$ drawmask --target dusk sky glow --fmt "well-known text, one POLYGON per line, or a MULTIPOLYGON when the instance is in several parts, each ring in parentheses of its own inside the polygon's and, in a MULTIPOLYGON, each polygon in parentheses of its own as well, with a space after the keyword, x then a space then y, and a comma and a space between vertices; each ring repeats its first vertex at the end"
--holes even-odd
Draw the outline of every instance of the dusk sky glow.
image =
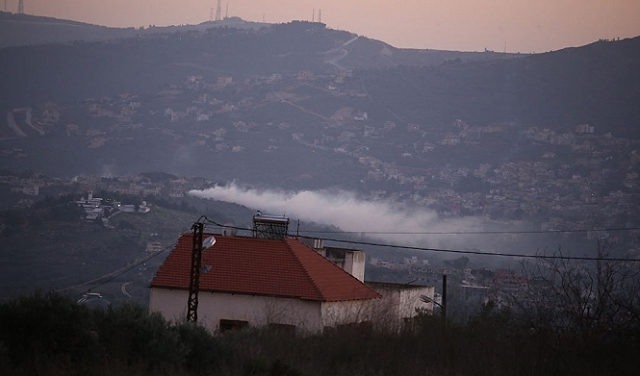
MULTIPOLYGON (((318 20, 318 10, 321 10, 322 20, 329 28, 345 30, 386 42, 397 47, 476 51, 488 50, 514 52, 542 52, 586 44, 602 39, 628 38, 640 35, 640 0, 450 0, 446 1, 418 0, 222 0, 222 15, 228 7, 229 16, 236 16, 248 21, 265 21, 271 23, 280 23, 295 20, 318 20)), ((212 8, 214 15, 218 0, 109 0, 24 0, 24 13, 72 20, 107 26, 124 27, 159 26, 202 23, 209 20, 212 8)), ((19 0, 6 0, 6 11, 16 12, 19 0)))

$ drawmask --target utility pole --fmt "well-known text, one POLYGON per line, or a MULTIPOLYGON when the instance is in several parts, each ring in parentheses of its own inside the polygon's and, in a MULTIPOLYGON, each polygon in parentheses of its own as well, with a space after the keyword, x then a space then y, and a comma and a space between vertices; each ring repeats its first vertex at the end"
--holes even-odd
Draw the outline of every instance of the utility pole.
POLYGON ((206 217, 202 216, 198 221, 192 225, 193 235, 190 276, 189 293, 187 311, 187 322, 197 322, 198 297, 201 271, 202 265, 202 260, 203 252, 214 245, 216 241, 215 237, 211 236, 203 240, 204 224, 200 221, 203 217, 206 221, 206 217))
POLYGON ((19 0, 18 8, 17 13, 20 14, 24 14, 24 0, 19 0))
POLYGON ((187 312, 187 322, 197 322, 197 313, 198 301, 199 283, 202 259, 203 243, 203 239, 204 223, 197 222, 192 225, 193 235, 193 241, 191 265, 188 303, 187 312))

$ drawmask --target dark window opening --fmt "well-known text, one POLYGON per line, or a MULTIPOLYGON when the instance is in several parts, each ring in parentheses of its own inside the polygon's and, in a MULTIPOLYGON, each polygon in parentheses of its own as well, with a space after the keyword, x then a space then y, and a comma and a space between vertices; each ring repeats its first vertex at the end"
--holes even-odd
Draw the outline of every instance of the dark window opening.
POLYGON ((221 319, 220 322, 219 329, 220 333, 224 333, 230 331, 238 331, 248 326, 248 321, 236 320, 231 320, 221 319))

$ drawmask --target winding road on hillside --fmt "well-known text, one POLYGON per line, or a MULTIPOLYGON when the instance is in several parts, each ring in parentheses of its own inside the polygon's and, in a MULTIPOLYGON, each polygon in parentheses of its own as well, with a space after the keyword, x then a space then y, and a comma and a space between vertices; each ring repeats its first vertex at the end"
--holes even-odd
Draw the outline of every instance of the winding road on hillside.
POLYGON ((349 51, 344 48, 355 41, 359 38, 359 36, 355 36, 338 47, 324 52, 324 54, 328 55, 332 54, 339 53, 339 55, 332 58, 327 59, 325 62, 332 65, 341 70, 349 70, 337 63, 348 55, 349 51))

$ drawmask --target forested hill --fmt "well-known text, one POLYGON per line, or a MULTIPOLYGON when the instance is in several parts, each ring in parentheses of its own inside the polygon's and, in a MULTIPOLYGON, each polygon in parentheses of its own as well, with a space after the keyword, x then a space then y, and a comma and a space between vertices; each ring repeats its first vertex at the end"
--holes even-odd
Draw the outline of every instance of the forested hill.
POLYGON ((182 32, 201 30, 213 27, 232 27, 240 29, 258 29, 267 24, 244 21, 236 17, 230 17, 220 21, 206 22, 196 25, 159 26, 147 25, 140 27, 130 27, 124 28, 108 27, 70 20, 24 14, 18 14, 0 11, 0 48, 15 46, 30 46, 54 43, 66 43, 78 41, 104 41, 135 37, 152 34, 182 32))
MULTIPOLYGON (((343 182, 356 174, 336 165, 365 169, 364 156, 396 163, 417 165, 408 157, 430 153, 421 163, 436 165, 457 164, 475 168, 477 163, 499 164, 494 151, 506 146, 519 150, 524 132, 532 126, 560 134, 573 133, 577 126, 595 127, 598 137, 637 138, 640 121, 640 38, 597 42, 586 46, 536 55, 521 55, 397 49, 384 43, 344 31, 328 29, 324 24, 300 21, 254 29, 222 27, 186 32, 158 33, 107 41, 2 48, 0 54, 0 125, 1 146, 11 158, 5 159, 6 168, 26 168, 69 176, 99 170, 105 165, 119 166, 126 175, 155 170, 180 174, 203 173, 191 160, 223 155, 229 159, 215 170, 215 176, 273 180, 294 179, 308 173, 308 145, 316 147, 317 166, 335 166, 318 175, 324 183, 343 182), (462 137, 475 148, 449 148, 445 145, 462 137), (240 152, 257 153, 248 159, 275 163, 261 166, 238 157, 240 152), (505 131, 480 140, 480 132, 490 132, 493 126, 503 126, 505 131), (452 137, 452 124, 461 124, 452 137), (269 152, 267 160, 256 155, 269 152), (276 179, 274 170, 283 174, 276 179)), ((531 151, 525 156, 535 160, 545 154, 531 151)))
POLYGON ((600 133, 610 132, 622 136, 638 136, 640 129, 640 107, 637 103, 640 93, 640 37, 618 41, 601 41, 579 48, 572 48, 515 59, 498 59, 490 61, 471 63, 453 62, 435 67, 402 67, 384 70, 362 70, 357 72, 363 79, 372 98, 380 100, 386 110, 404 114, 407 121, 437 124, 456 118, 482 125, 510 123, 525 126, 535 125, 552 128, 560 132, 572 131, 577 124, 587 123, 597 128, 600 133))
MULTIPOLYGON (((407 50, 395 48, 379 41, 362 38, 348 32, 328 29, 322 23, 296 22, 269 26, 258 30, 237 26, 246 24, 240 20, 225 20, 234 27, 213 27, 216 22, 199 25, 198 29, 184 27, 168 32, 157 32, 115 29, 132 37, 99 41, 50 44, 36 46, 8 47, 0 50, 0 86, 6 94, 0 100, 0 109, 29 106, 45 101, 81 101, 87 98, 120 94, 125 92, 140 94, 158 90, 194 74, 213 78, 225 75, 239 79, 271 74, 296 74, 303 70, 320 74, 334 72, 338 69, 389 67, 400 65, 438 65, 448 60, 461 60, 493 59, 503 54, 407 50), (334 65, 327 62, 335 60, 340 62, 334 65)), ((56 26, 72 25, 75 31, 84 30, 84 34, 79 32, 78 39, 92 40, 92 30, 105 30, 97 26, 77 23, 67 24, 57 19, 31 23, 48 28, 49 35, 56 35, 56 26)), ((19 29, 1 33, 0 45, 12 35, 28 35, 30 29, 19 29)), ((12 22, 0 21, 0 27, 13 27, 12 22)))

